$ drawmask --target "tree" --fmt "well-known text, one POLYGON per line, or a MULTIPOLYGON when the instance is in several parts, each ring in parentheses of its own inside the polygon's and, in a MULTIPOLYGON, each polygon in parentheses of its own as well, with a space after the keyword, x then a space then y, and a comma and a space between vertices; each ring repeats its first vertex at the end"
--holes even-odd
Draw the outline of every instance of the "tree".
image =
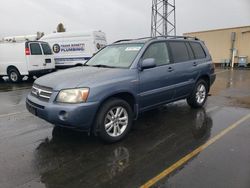
POLYGON ((57 32, 65 32, 66 30, 66 29, 62 23, 59 23, 57 26, 57 32))

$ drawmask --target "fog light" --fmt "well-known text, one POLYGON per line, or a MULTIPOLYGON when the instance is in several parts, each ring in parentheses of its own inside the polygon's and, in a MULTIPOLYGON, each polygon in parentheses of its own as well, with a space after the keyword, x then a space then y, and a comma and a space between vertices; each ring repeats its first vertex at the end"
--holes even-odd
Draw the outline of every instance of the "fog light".
POLYGON ((67 120, 68 116, 68 113, 65 111, 60 111, 58 116, 60 120, 64 121, 67 120))

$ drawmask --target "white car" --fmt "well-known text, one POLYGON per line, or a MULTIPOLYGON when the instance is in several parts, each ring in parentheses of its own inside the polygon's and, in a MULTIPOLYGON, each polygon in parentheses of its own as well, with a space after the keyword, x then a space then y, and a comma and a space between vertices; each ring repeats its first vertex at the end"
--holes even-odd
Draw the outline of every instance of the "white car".
POLYGON ((55 68, 55 64, 53 54, 51 49, 48 43, 40 41, 26 41, 24 42, 4 42, 0 43, 0 77, 9 76, 10 81, 15 83, 20 82, 25 75, 30 77, 37 76, 53 71, 55 68))
POLYGON ((72 32, 54 33, 46 35, 40 39, 40 40, 48 42, 52 48, 55 58, 55 64, 57 68, 62 68, 82 65, 88 60, 100 49, 107 45, 106 37, 104 32, 98 31, 92 31, 90 32, 72 32))

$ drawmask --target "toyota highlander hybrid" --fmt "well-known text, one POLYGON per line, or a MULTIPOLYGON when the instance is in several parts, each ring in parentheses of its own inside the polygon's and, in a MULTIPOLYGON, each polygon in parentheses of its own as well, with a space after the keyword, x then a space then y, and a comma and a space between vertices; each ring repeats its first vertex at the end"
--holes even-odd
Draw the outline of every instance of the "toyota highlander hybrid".
POLYGON ((35 115, 57 126, 73 128, 85 130, 101 137, 104 141, 111 142, 115 142, 124 138, 130 130, 133 121, 143 112, 177 100, 186 99, 188 104, 194 108, 202 107, 206 101, 209 90, 215 79, 214 67, 208 50, 202 41, 196 38, 188 37, 168 37, 147 38, 128 40, 121 40, 107 46, 101 50, 82 67, 78 67, 53 73, 42 77, 36 80, 29 95, 27 96, 26 105, 28 110, 35 115))

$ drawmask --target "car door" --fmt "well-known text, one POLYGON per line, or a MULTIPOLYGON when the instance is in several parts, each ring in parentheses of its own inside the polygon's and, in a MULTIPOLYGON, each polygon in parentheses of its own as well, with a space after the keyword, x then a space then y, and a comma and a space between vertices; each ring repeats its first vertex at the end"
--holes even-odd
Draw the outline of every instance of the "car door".
POLYGON ((174 62, 173 67, 175 71, 176 75, 174 82, 175 93, 174 94, 174 99, 179 99, 187 97, 190 93, 195 82, 198 72, 197 65, 194 58, 194 55, 191 48, 190 47, 189 43, 183 40, 176 41, 172 40, 174 41, 168 41, 168 45, 170 50, 171 56, 172 61, 174 62))
POLYGON ((44 57, 43 58, 44 60, 43 61, 45 62, 44 67, 44 69, 54 69, 55 67, 54 57, 51 49, 48 43, 42 42, 40 43, 41 45, 44 57))
POLYGON ((29 42, 28 45, 30 50, 30 54, 25 56, 27 57, 28 69, 30 71, 34 71, 43 70, 46 64, 43 53, 42 52, 41 46, 39 42, 29 42))
POLYGON ((210 66, 210 65, 206 63, 207 61, 207 55, 205 51, 200 43, 201 42, 191 41, 193 42, 189 42, 191 48, 194 54, 193 69, 197 71, 196 72, 200 73, 203 70, 208 70, 210 66))
POLYGON ((140 61, 142 62, 145 59, 150 58, 154 58, 156 63, 156 67, 143 70, 139 72, 139 82, 140 80, 139 89, 139 103, 141 111, 148 109, 171 100, 174 92, 172 86, 175 74, 172 68, 172 64, 170 62, 169 55, 167 47, 166 42, 158 42, 152 44, 147 48, 140 61))

